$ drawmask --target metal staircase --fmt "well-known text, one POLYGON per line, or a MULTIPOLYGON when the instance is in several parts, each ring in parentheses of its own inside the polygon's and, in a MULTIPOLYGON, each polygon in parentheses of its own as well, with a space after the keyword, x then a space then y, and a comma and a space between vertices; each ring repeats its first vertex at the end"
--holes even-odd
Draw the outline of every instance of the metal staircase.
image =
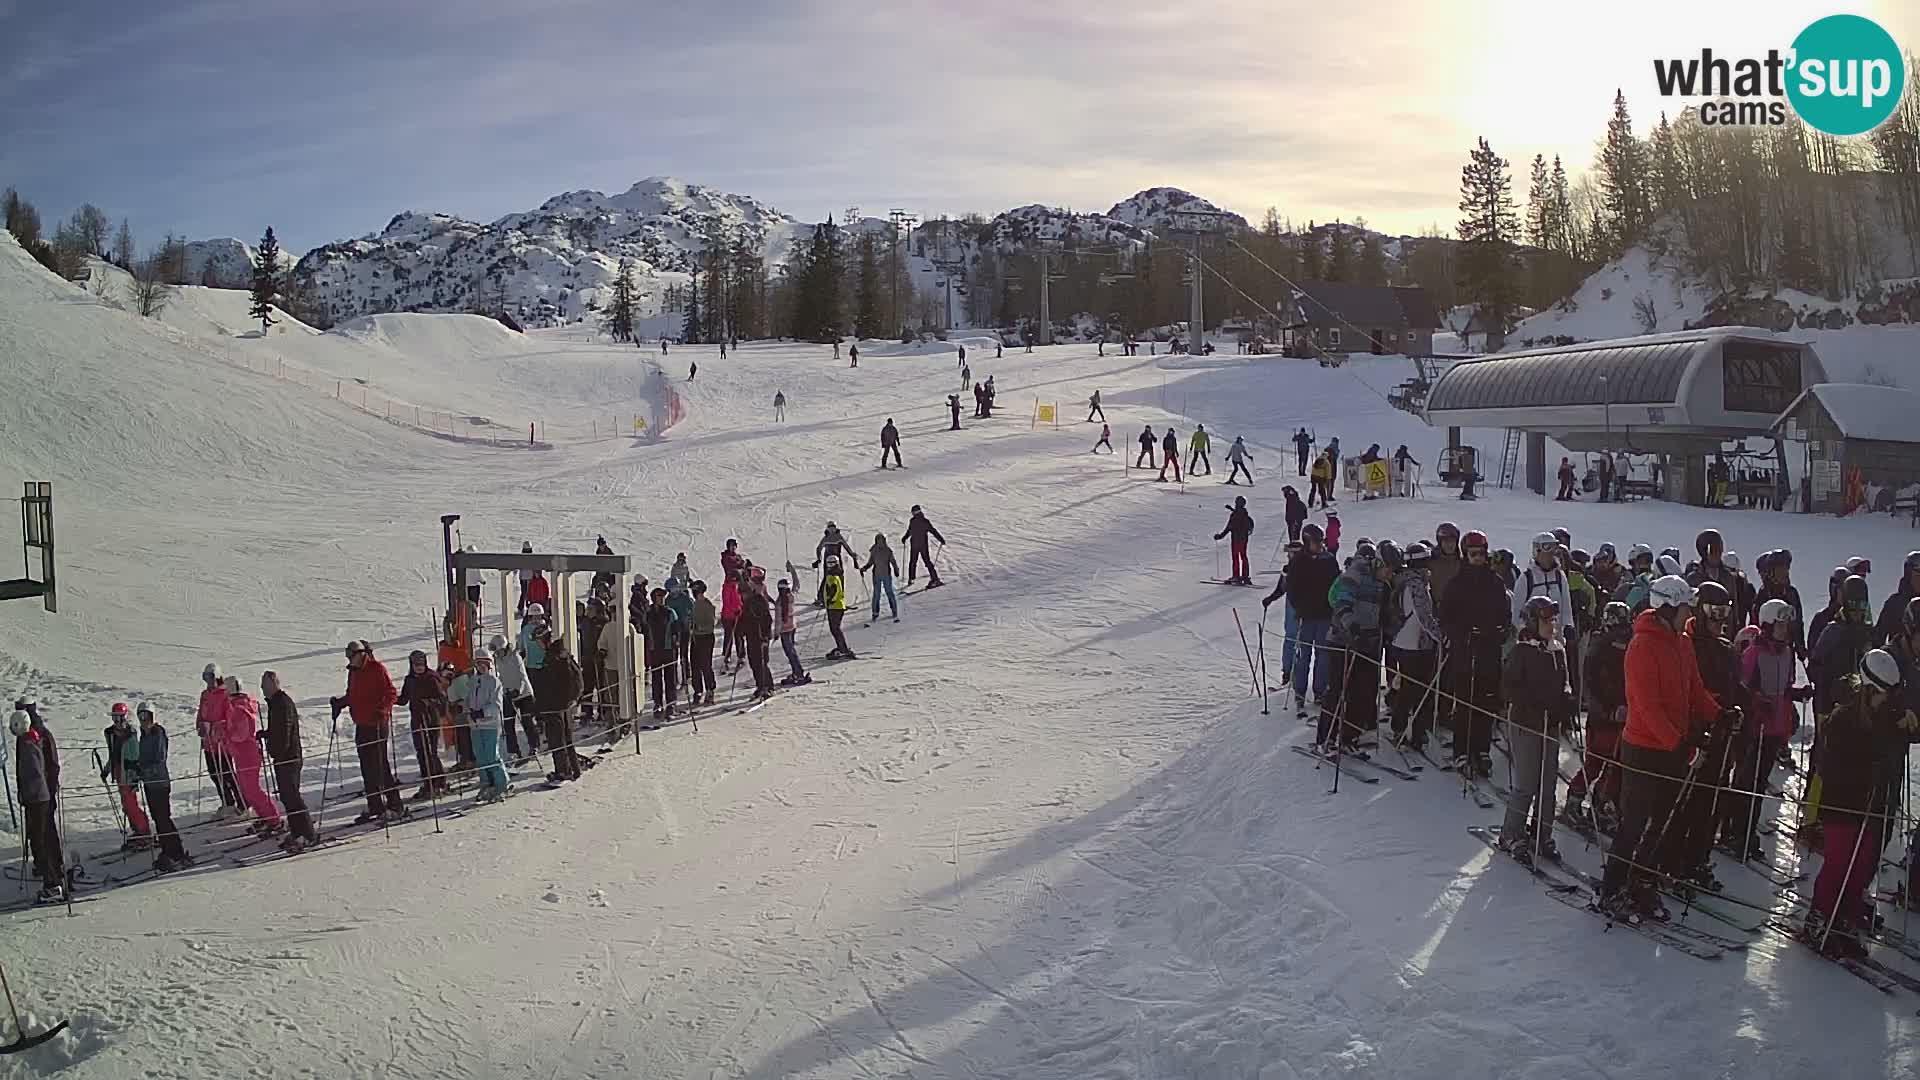
POLYGON ((1525 432, 1519 429, 1507 428, 1500 470, 1499 488, 1512 489, 1515 482, 1525 432))

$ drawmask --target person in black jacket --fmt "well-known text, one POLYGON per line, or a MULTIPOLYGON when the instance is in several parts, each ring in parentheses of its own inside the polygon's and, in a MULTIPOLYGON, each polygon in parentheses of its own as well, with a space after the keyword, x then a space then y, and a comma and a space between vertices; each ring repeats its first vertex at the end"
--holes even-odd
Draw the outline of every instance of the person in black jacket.
POLYGON ((1809 943, 1831 955, 1865 957, 1866 949, 1856 936, 1871 928, 1871 907, 1864 894, 1878 871, 1883 822, 1890 810, 1881 781, 1881 757, 1888 744, 1901 744, 1920 733, 1920 722, 1900 699, 1901 675, 1896 659, 1882 650, 1871 650, 1857 673, 1839 677, 1834 686, 1835 705, 1822 726, 1823 751, 1817 766, 1822 788, 1822 867, 1814 885, 1805 931, 1809 943))
POLYGON ((881 431, 880 438, 882 453, 880 459, 880 468, 886 469, 888 457, 890 452, 896 467, 904 467, 899 455, 899 434, 892 418, 888 417, 881 431))
POLYGON ((672 718, 677 691, 677 674, 678 638, 681 631, 675 614, 666 603, 666 589, 656 587, 652 593, 651 602, 640 628, 650 675, 650 685, 653 699, 652 724, 642 725, 644 731, 656 729, 662 720, 672 718))
POLYGON ((137 787, 138 735, 133 728, 127 704, 115 703, 111 709, 112 722, 103 732, 107 755, 101 774, 102 780, 110 782, 116 790, 125 818, 129 834, 123 847, 128 850, 146 849, 152 845, 151 824, 140 804, 137 787))
POLYGON ((1509 703, 1507 741, 1512 763, 1512 788, 1499 840, 1504 851, 1530 865, 1536 856, 1557 862, 1560 855, 1552 837, 1552 820, 1557 801, 1558 759, 1561 736, 1572 727, 1576 713, 1557 601, 1547 596, 1530 597, 1523 609, 1525 622, 1505 667, 1502 686, 1509 703))
POLYGON ((961 430, 960 413, 960 401, 957 394, 948 394, 947 402, 951 417, 950 430, 956 431, 961 430))
POLYGON ((748 580, 742 591, 741 631, 744 637, 748 661, 756 683, 753 700, 765 700, 773 695, 775 684, 770 668, 769 653, 773 632, 773 615, 766 589, 764 568, 754 567, 749 572, 748 580))
POLYGON ((1302 528, 1309 516, 1309 510, 1299 497, 1296 489, 1290 485, 1283 486, 1282 493, 1285 501, 1284 516, 1288 531, 1288 541, 1296 543, 1300 540, 1302 528))
POLYGON ((148 810, 154 824, 159 853, 154 865, 156 872, 163 873, 194 863, 181 841, 171 810, 171 781, 167 763, 168 737, 164 727, 158 723, 151 707, 143 702, 136 709, 140 727, 137 777, 143 788, 148 810))
POLYGON ((1760 575, 1761 585, 1755 597, 1752 609, 1756 623, 1761 608, 1768 600, 1779 599, 1789 604, 1793 612, 1793 652, 1804 663, 1808 655, 1806 616, 1800 595, 1790 581, 1793 554, 1788 549, 1776 549, 1762 554, 1755 562, 1756 572, 1760 575))
POLYGON ((1308 473, 1310 450, 1316 440, 1304 427, 1298 430, 1292 439, 1296 447, 1298 471, 1299 477, 1306 477, 1308 473))
POLYGON ((1610 602, 1602 608, 1599 631, 1590 638, 1582 663, 1585 674, 1583 689, 1588 704, 1583 765, 1571 780, 1565 808, 1567 818, 1586 832, 1599 831, 1611 834, 1618 819, 1618 803, 1622 774, 1617 755, 1626 713, 1624 655, 1632 634, 1632 610, 1622 602, 1610 602), (1590 790, 1594 798, 1590 813, 1583 800, 1590 790))
POLYGON ((1884 602, 1873 629, 1873 641, 1876 646, 1883 646, 1892 638, 1901 633, 1903 615, 1909 602, 1920 595, 1920 551, 1911 551, 1905 557, 1900 586, 1884 602))
POLYGON ((409 798, 417 800, 448 794, 444 765, 437 754, 440 729, 447 703, 447 687, 429 666, 426 652, 414 649, 409 655, 409 669, 395 704, 409 706, 412 742, 421 774, 422 787, 409 798))
POLYGON ((1162 459, 1158 481, 1165 482, 1167 469, 1171 466, 1176 484, 1181 482, 1179 443, 1173 427, 1169 425, 1166 429, 1162 441, 1162 459))
POLYGON ((1490 776, 1492 723, 1500 716, 1501 652, 1512 625, 1507 588, 1491 564, 1487 536, 1477 530, 1466 533, 1461 543, 1466 560, 1446 590, 1439 607, 1442 624, 1448 635, 1446 669, 1452 677, 1449 692, 1455 697, 1453 758, 1456 767, 1469 768, 1475 776, 1490 776))
POLYGON ((1871 647, 1870 609, 1865 578, 1850 574, 1839 587, 1839 613, 1822 628, 1813 645, 1807 667, 1809 676, 1815 688, 1815 713, 1818 718, 1829 713, 1837 702, 1837 690, 1841 681, 1857 672, 1865 654, 1871 647))
POLYGON ((1852 573, 1842 566, 1834 568, 1829 579, 1829 599, 1825 607, 1812 615, 1807 624, 1806 635, 1808 654, 1806 659, 1810 662, 1812 648, 1817 644, 1828 624, 1839 616, 1843 605, 1840 596, 1841 585, 1852 573))
POLYGON ((1156 441, 1150 425, 1146 425, 1137 440, 1141 448, 1134 464, 1136 468, 1142 467, 1152 469, 1155 465, 1154 460, 1156 441))
POLYGON ((9 731, 14 740, 13 755, 16 787, 24 814, 24 831, 36 875, 43 883, 37 899, 42 902, 53 902, 65 899, 66 870, 55 816, 52 783, 43 749, 41 729, 33 725, 33 716, 23 709, 16 709, 9 720, 9 731))
POLYGON ((1246 499, 1241 495, 1229 509, 1229 517, 1223 530, 1215 535, 1215 540, 1231 537, 1232 572, 1226 583, 1236 585, 1252 585, 1248 548, 1249 537, 1254 528, 1254 522, 1246 507, 1246 499))
POLYGON ((1326 549, 1324 532, 1318 524, 1309 524, 1302 529, 1302 551, 1283 571, 1282 580, 1285 592, 1299 621, 1299 629, 1294 638, 1294 664, 1290 680, 1294 692, 1297 715, 1303 719, 1308 715, 1308 690, 1310 680, 1313 697, 1317 700, 1326 697, 1331 663, 1328 652, 1333 608, 1328 594, 1341 569, 1337 559, 1326 549))
POLYGON ((553 770, 547 778, 549 784, 579 779, 581 774, 580 760, 575 744, 573 711, 583 689, 582 668, 569 651, 563 638, 552 633, 551 625, 542 625, 537 635, 545 651, 545 662, 542 668, 529 673, 533 676, 537 711, 542 715, 553 762, 553 770))
POLYGON ((267 671, 262 674, 261 689, 268 713, 264 744, 267 758, 272 768, 280 800, 286 813, 289 836, 280 844, 283 849, 296 853, 319 840, 302 794, 303 748, 298 712, 294 701, 282 686, 276 672, 267 671))
POLYGON ((944 538, 924 515, 921 506, 917 504, 911 508, 910 522, 902 538, 902 542, 907 544, 910 552, 907 581, 909 587, 913 584, 919 566, 924 560, 929 577, 928 590, 943 585, 929 551, 928 542, 930 537, 944 546, 944 538))
POLYGON ((1731 592, 1719 582, 1708 578, 1697 586, 1693 619, 1688 628, 1702 682, 1722 707, 1722 718, 1709 727, 1706 744, 1701 747, 1695 782, 1677 808, 1666 835, 1662 862, 1675 877, 1713 893, 1722 887, 1713 871, 1712 849, 1720 813, 1720 789, 1730 784, 1732 770, 1737 761, 1732 752, 1736 733, 1724 721, 1730 709, 1749 705, 1739 655, 1726 636, 1733 623, 1735 603, 1731 592))

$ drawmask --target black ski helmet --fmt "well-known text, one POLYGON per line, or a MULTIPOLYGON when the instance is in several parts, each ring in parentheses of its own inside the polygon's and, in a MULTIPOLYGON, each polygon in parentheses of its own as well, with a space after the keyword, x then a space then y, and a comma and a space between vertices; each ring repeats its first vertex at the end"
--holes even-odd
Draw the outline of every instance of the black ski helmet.
POLYGON ((1869 588, 1866 578, 1857 574, 1850 574, 1841 584, 1839 590, 1841 601, 1845 607, 1865 610, 1869 605, 1869 588))
POLYGON ((1420 569, 1426 567, 1432 558, 1433 552, 1432 548, 1424 541, 1415 541, 1406 548, 1404 555, 1407 566, 1413 569, 1420 569))
POLYGON ((1920 571, 1920 551, 1911 551, 1906 555, 1903 566, 1904 572, 1909 573, 1920 571))
POLYGON ((1591 555, 1583 549, 1573 549, 1568 556, 1570 562, 1577 569, 1584 571, 1588 569, 1593 561, 1591 555))
POLYGON ((1378 542, 1375 549, 1379 560, 1392 570, 1398 571, 1406 565, 1406 554, 1396 543, 1389 539, 1378 542))
POLYGON ((1317 523, 1308 522, 1301 530, 1301 537, 1303 542, 1325 543, 1325 533, 1323 528, 1317 523))
POLYGON ((1633 618, 1632 609, 1624 602, 1614 601, 1606 604, 1602 609, 1600 623, 1603 630, 1616 631, 1623 628, 1630 630, 1633 618))
POLYGON ((1560 611, 1560 606, 1557 600, 1545 595, 1537 595, 1528 599, 1524 605, 1523 610, 1529 626, 1542 617, 1550 616, 1557 619, 1560 611))
POLYGON ((1437 542, 1443 542, 1450 537, 1457 543, 1461 536, 1461 531, 1455 523, 1450 521, 1443 521, 1436 527, 1435 536, 1437 542))
POLYGON ((1709 558, 1709 552, 1719 552, 1725 550, 1724 540, 1719 532, 1713 528, 1700 531, 1695 540, 1696 553, 1701 559, 1709 558))
POLYGON ((1552 534, 1562 547, 1566 547, 1570 546, 1571 535, 1569 530, 1564 527, 1557 527, 1551 530, 1552 534))
POLYGON ((1723 619, 1730 613, 1733 602, 1733 597, 1726 587, 1716 581, 1709 580, 1701 582, 1697 587, 1694 604, 1695 608, 1709 615, 1717 621, 1723 619))

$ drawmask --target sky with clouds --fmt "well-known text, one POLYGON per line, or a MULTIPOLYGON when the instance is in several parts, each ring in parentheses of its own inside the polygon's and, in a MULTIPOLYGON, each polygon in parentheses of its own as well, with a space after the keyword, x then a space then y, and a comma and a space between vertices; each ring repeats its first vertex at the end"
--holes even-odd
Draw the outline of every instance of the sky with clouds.
POLYGON ((270 222, 293 250, 376 230, 400 209, 439 210, 485 221, 579 187, 615 192, 648 175, 669 175, 758 197, 806 221, 843 211, 994 212, 1031 201, 1097 211, 1145 186, 1183 186, 1256 220, 1269 204, 1294 221, 1362 218, 1392 232, 1452 226, 1464 152, 1484 133, 1520 173, 1535 152, 1586 165, 1619 85, 1643 124, 1660 112, 1650 61, 1712 47, 1735 56, 1785 46, 1812 17, 1844 10, 1875 17, 1907 48, 1920 48, 1920 2, 1879 0, 1830 9, 1773 0, 1618 0, 1602 5, 1510 0, 1311 0, 1055 0, 898 0, 884 5, 766 0, 517 0, 0 0, 0 176, 56 219, 84 200, 130 218, 144 243, 164 233, 253 238, 270 222))

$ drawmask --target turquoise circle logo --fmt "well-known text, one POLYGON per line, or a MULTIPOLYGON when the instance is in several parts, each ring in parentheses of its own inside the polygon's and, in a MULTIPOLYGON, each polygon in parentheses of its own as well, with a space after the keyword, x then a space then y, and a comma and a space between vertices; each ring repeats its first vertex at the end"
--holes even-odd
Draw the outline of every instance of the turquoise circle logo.
POLYGON ((1891 35, 1874 21, 1854 14, 1827 16, 1807 26, 1793 42, 1792 72, 1786 93, 1796 113, 1814 129, 1835 136, 1854 136, 1870 131, 1886 120, 1896 108, 1906 84, 1907 73, 1904 57, 1891 35))

